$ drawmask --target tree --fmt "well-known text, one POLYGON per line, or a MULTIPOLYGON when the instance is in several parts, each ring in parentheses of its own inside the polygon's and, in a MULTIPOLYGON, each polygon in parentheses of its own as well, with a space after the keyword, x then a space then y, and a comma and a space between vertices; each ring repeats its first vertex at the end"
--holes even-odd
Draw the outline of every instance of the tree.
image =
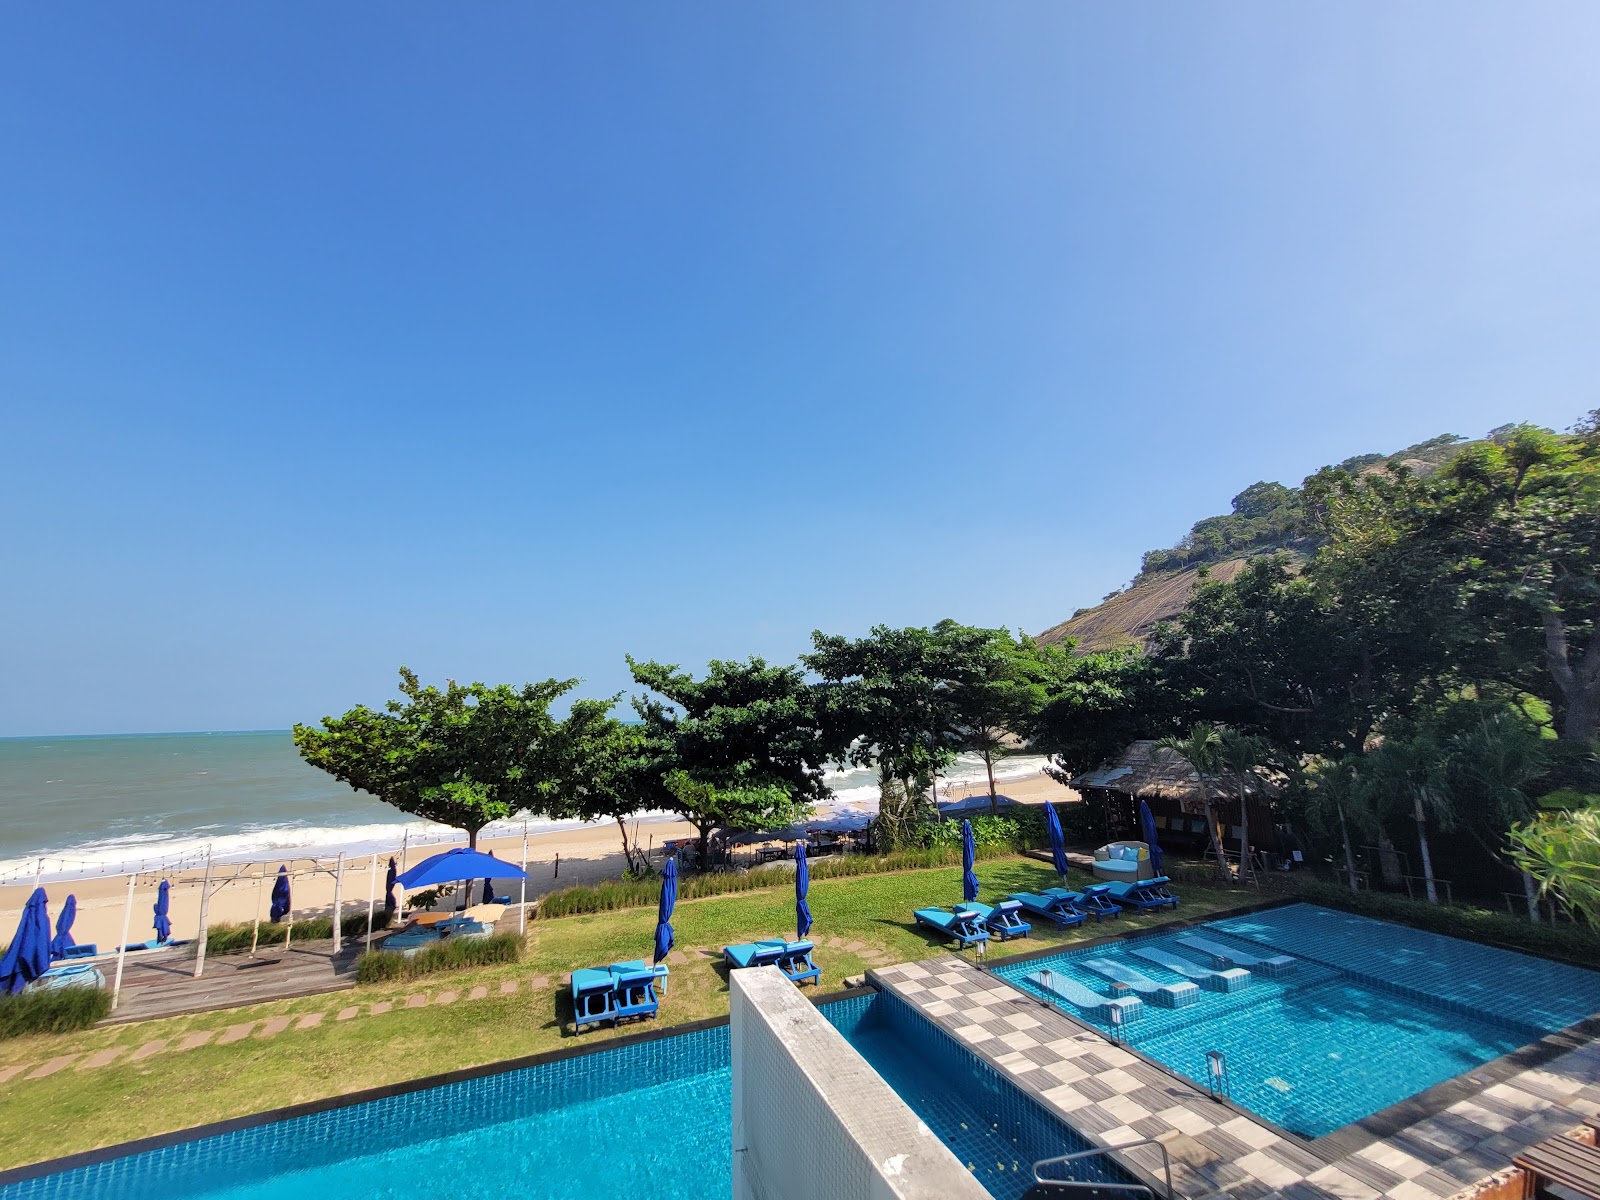
POLYGON ((1222 735, 1216 727, 1206 722, 1196 722, 1185 737, 1166 736, 1157 741, 1157 748, 1184 760, 1194 770, 1202 793, 1208 827, 1220 872, 1226 877, 1228 870, 1221 840, 1219 836, 1211 796, 1211 784, 1222 771, 1221 757, 1222 735))
POLYGON ((950 683, 955 748, 980 755, 985 764, 992 815, 998 813, 994 763, 1026 730, 1048 700, 1046 656, 1042 656, 1038 645, 1026 637, 1016 638, 1006 629, 973 629, 945 619, 933 628, 935 635, 943 640, 953 667, 950 683))
POLYGON ((702 680, 672 665, 628 659, 635 681, 655 693, 637 698, 634 705, 645 727, 636 768, 646 781, 660 781, 663 806, 680 812, 700 830, 700 863, 708 863, 707 844, 711 829, 729 822, 750 829, 788 826, 811 802, 831 795, 823 777, 827 764, 843 751, 846 741, 820 710, 818 696, 798 667, 770 665, 757 656, 744 663, 713 661, 702 680), (683 774, 675 787, 666 782, 676 773, 683 774))
POLYGON ((1559 813, 1548 813, 1512 830, 1513 852, 1519 865, 1538 879, 1541 893, 1558 895, 1571 909, 1593 924, 1600 923, 1600 809, 1591 808, 1559 813))
POLYGON ((1221 774, 1233 781, 1240 806, 1240 858, 1239 877, 1242 883, 1247 876, 1253 877, 1254 871, 1250 849, 1249 816, 1247 795, 1251 779, 1259 782, 1259 772, 1272 762, 1272 746, 1266 739, 1225 729, 1219 732, 1215 760, 1221 774))
POLYGON ((953 687, 971 678, 967 639, 953 640, 927 628, 893 629, 876 625, 866 638, 855 639, 813 632, 813 652, 802 656, 802 662, 823 680, 818 688, 819 710, 840 758, 854 766, 876 766, 880 788, 879 831, 886 843, 895 844, 905 836, 921 814, 923 798, 938 772, 954 758, 957 741, 953 687))
POLYGON ((1359 890, 1354 852, 1349 827, 1354 822, 1362 832, 1375 832, 1378 823, 1373 817, 1355 769, 1358 758, 1351 756, 1339 759, 1318 759, 1306 773, 1305 814, 1316 829, 1327 830, 1335 820, 1342 845, 1347 882, 1352 891, 1359 890))
POLYGON ((519 811, 538 808, 548 797, 555 772, 549 751, 556 724, 549 711, 552 702, 576 686, 577 680, 552 680, 522 686, 447 683, 444 689, 421 685, 415 673, 402 666, 400 691, 405 700, 390 700, 381 711, 359 706, 339 717, 325 717, 320 727, 297 724, 292 734, 303 759, 336 778, 405 812, 465 831, 473 849, 483 826, 519 811))
POLYGON ((1386 802, 1392 807, 1403 805, 1414 822, 1418 840, 1427 900, 1432 904, 1439 903, 1428 831, 1428 816, 1433 813, 1446 827, 1451 823, 1448 790, 1444 783, 1443 750, 1430 727, 1417 727, 1402 735, 1387 737, 1380 746, 1364 757, 1358 772, 1381 812, 1386 802))
POLYGON ((1131 742, 1170 725, 1171 697, 1152 659, 1130 648, 1076 655, 1070 643, 1036 648, 1044 674, 1045 701, 1024 727, 1031 750, 1051 756, 1047 772, 1066 785, 1073 775, 1092 769, 1123 750, 1131 742))
POLYGON ((670 798, 659 770, 660 755, 644 725, 626 723, 610 715, 617 700, 576 700, 552 740, 552 756, 558 765, 559 787, 544 809, 553 819, 613 820, 617 825, 628 870, 642 875, 650 869, 646 854, 630 831, 628 821, 642 811, 670 808, 670 798))

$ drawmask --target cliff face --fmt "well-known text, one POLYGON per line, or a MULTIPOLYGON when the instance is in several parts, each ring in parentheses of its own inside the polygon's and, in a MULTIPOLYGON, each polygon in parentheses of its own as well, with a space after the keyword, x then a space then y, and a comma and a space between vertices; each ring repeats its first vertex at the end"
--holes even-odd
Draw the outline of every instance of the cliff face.
MULTIPOLYGON (((1174 618, 1182 609, 1199 581, 1201 567, 1145 574, 1126 590, 1037 635, 1039 642, 1052 643, 1074 638, 1079 652, 1090 652, 1131 645, 1145 646, 1147 637, 1158 623, 1174 618)), ((1238 575, 1248 559, 1240 557, 1209 565, 1209 578, 1228 583, 1238 575)))

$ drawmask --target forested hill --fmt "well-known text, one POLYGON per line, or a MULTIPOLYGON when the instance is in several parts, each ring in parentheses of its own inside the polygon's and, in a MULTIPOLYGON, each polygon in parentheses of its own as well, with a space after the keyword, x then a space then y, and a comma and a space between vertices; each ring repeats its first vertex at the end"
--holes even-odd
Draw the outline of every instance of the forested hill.
MULTIPOLYGON (((1038 635, 1039 641, 1051 643, 1073 638, 1082 652, 1145 642, 1156 625, 1177 615, 1197 584, 1202 567, 1213 579, 1231 580, 1250 557, 1283 550, 1302 555, 1314 549, 1318 541, 1305 516, 1302 488, 1261 480, 1233 497, 1230 513, 1200 519, 1175 546, 1145 552, 1140 571, 1129 586, 1038 635)), ((1436 471, 1473 442, 1447 433, 1390 454, 1371 453, 1355 456, 1332 466, 1335 471, 1370 472, 1401 464, 1418 475, 1436 471)), ((1504 426, 1487 434, 1490 441, 1514 427, 1504 426)))

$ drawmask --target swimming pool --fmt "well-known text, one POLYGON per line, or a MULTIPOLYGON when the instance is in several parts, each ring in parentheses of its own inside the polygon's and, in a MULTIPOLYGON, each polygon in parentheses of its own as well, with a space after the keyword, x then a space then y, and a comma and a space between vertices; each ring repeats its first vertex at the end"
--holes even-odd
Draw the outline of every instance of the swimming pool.
MULTIPOLYGON (((280 1200, 285 1196, 324 1195, 346 1200, 409 1200, 420 1195, 475 1195, 576 1200, 600 1194, 623 1182, 663 1200, 703 1200, 732 1190, 730 1029, 724 1025, 639 1041, 224 1132, 0 1187, 0 1200, 202 1200, 280 1200)), ((821 1010, 999 1200, 1017 1200, 1031 1183, 1032 1162, 1088 1146, 968 1051, 892 996, 863 995, 827 1003, 821 1010)), ((1098 1162, 1075 1173, 1078 1178, 1125 1179, 1114 1167, 1098 1162)))
MULTIPOLYGON (((1307 1137, 1321 1136, 1600 1011, 1600 973, 1303 903, 997 967, 993 972, 1038 997, 1047 993, 1034 977, 1043 968, 1104 996, 1113 993, 1108 975, 1085 964, 1098 961, 1133 970, 1160 985, 1198 984, 1191 1003, 1169 1008, 1145 998, 1140 1015, 1122 1026, 1118 1035, 1132 1047, 1204 1086, 1208 1079, 1207 1052, 1224 1054, 1233 1101, 1284 1128, 1307 1137), (1257 968, 1242 990, 1220 991, 1221 979, 1194 980, 1153 960, 1167 956, 1204 973, 1218 964, 1185 940, 1198 936, 1260 958, 1286 954, 1296 961, 1277 978, 1257 968)), ((1105 1028, 1108 1018, 1057 998, 1058 1008, 1105 1028)))

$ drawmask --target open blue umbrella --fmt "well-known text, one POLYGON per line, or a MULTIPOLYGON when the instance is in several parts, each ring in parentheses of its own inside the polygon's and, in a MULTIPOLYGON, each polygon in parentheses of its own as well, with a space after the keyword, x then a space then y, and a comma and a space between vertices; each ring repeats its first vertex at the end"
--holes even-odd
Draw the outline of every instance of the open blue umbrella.
POLYGON ((278 923, 291 911, 292 901, 290 880, 285 867, 280 866, 272 891, 269 915, 271 923, 278 923))
POLYGON ((409 890, 431 887, 475 879, 527 878, 526 874, 518 867, 498 859, 492 855, 463 847, 459 847, 427 858, 397 877, 396 883, 409 890))
POLYGON ((1162 852, 1157 840, 1155 820, 1147 802, 1141 798, 1139 805, 1139 818, 1143 839, 1148 845, 1153 869, 1156 875, 1162 875, 1162 852))
POLYGON ((0 992, 11 994, 21 992, 26 985, 45 973, 50 968, 49 947, 51 938, 46 893, 43 888, 35 888, 25 905, 18 928, 3 959, 0 959, 0 992))
POLYGON ((75 894, 69 894, 58 916, 55 928, 55 935, 49 942, 49 955, 52 960, 64 958, 68 948, 72 947, 75 943, 70 931, 75 919, 77 904, 75 894))
POLYGON ((975 854, 975 843, 970 821, 963 819, 962 830, 963 899, 968 902, 976 902, 979 890, 979 882, 974 872, 975 854))
POLYGON ((654 962, 658 964, 665 958, 674 945, 675 937, 670 921, 676 903, 678 887, 678 870, 675 858, 668 858, 663 869, 663 879, 658 908, 658 922, 655 933, 654 962))
POLYGON ((385 902, 384 906, 387 911, 392 913, 399 906, 394 892, 397 876, 397 869, 395 859, 390 856, 386 872, 385 895, 385 902))
POLYGON ((809 888, 809 869, 804 841, 796 844, 795 853, 796 874, 795 879, 797 939, 804 939, 810 930, 812 923, 812 915, 807 902, 807 896, 809 888))
POLYGON ((1046 830, 1049 839, 1054 867, 1063 880, 1067 877, 1068 867, 1063 833, 1058 816, 1053 805, 1047 802, 1044 804, 1046 830))
POLYGON ((171 935, 171 923, 168 916, 170 903, 170 881, 162 880, 158 888, 158 895, 153 907, 153 927, 158 944, 167 942, 171 935))

